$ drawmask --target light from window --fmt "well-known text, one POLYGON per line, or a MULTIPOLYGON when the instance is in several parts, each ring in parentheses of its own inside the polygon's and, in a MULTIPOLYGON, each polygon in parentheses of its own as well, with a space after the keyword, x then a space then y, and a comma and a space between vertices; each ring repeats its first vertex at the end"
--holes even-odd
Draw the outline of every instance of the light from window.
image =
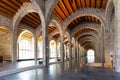
POLYGON ((51 40, 50 43, 50 58, 55 58, 56 56, 56 44, 54 40, 51 40))
POLYGON ((29 40, 25 39, 24 39, 20 41, 19 44, 19 59, 33 59, 34 57, 33 45, 32 44, 29 40))
POLYGON ((87 51, 87 55, 88 63, 93 63, 94 62, 94 58, 95 54, 94 55, 94 50, 91 49, 87 51))
POLYGON ((43 58, 43 52, 42 41, 39 41, 38 44, 38 58, 43 58))

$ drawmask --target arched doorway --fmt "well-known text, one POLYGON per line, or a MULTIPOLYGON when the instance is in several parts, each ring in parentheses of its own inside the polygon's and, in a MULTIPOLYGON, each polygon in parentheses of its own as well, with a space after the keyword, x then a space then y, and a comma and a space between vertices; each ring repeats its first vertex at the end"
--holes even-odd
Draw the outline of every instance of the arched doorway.
POLYGON ((90 49, 87 51, 87 55, 88 63, 94 63, 95 61, 95 54, 94 50, 90 49))

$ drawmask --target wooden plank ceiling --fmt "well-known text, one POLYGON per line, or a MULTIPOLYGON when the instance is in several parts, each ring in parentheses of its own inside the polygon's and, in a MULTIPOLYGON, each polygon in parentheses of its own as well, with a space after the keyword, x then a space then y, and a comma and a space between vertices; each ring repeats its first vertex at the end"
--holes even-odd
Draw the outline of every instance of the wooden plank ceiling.
MULTIPOLYGON (((0 3, 0 14, 1 14, 7 17, 12 19, 13 17, 23 4, 25 2, 30 2, 30 0, 1 0, 0 3)), ((30 26, 35 28, 41 24, 41 21, 39 15, 36 13, 31 13, 27 15, 22 19, 21 23, 22 22, 30 26)))
MULTIPOLYGON (((100 8, 98 9, 102 8, 104 9, 106 8, 107 0, 60 0, 59 3, 58 3, 53 11, 54 14, 61 20, 63 20, 69 16, 73 13, 80 8, 100 8)), ((1 0, 0 3, 0 14, 1 14, 11 19, 13 18, 13 17, 23 4, 25 2, 30 2, 30 0, 1 0)), ((39 15, 36 13, 29 13, 28 15, 24 16, 24 17, 21 22, 26 24, 34 28, 35 28, 41 24, 41 21, 39 15)), ((88 16, 84 17, 83 17, 79 19, 79 18, 75 20, 70 24, 69 29, 72 30, 75 26, 73 25, 78 25, 80 21, 81 22, 87 22, 85 21, 91 22, 100 23, 99 20, 96 19, 96 18, 88 16)), ((52 31, 53 30, 55 30, 55 28, 50 28, 49 31, 50 34, 52 31)), ((57 37, 60 35, 55 35, 57 39, 57 37)))
MULTIPOLYGON (((92 8, 105 9, 107 4, 107 0, 60 0, 59 3, 58 3, 53 11, 54 14, 62 21, 63 21, 69 16, 80 8, 92 8)), ((100 22, 97 18, 90 16, 83 16, 85 17, 81 17, 74 20, 69 24, 68 29, 71 30, 81 23, 85 22, 89 22, 96 23, 100 24, 100 22)))
POLYGON ((80 8, 100 8, 98 9, 102 8, 105 9, 106 8, 107 0, 60 0, 59 3, 58 3, 53 11, 54 14, 61 20, 63 20, 69 16, 74 12, 80 8))
POLYGON ((56 27, 52 26, 49 26, 48 31, 49 34, 55 30, 56 30, 56 27))
MULTIPOLYGON (((48 28, 48 32, 49 34, 56 30, 56 27, 52 26, 49 26, 48 28)), ((42 34, 42 30, 40 33, 40 37, 42 34)))

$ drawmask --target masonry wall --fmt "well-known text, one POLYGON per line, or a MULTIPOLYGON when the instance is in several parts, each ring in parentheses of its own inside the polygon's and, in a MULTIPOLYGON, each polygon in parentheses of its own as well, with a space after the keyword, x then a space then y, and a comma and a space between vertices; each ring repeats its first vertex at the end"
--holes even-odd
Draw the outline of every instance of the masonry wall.
POLYGON ((11 36, 10 32, 1 32, 0 30, 0 56, 3 56, 4 61, 6 59, 11 59, 11 36))

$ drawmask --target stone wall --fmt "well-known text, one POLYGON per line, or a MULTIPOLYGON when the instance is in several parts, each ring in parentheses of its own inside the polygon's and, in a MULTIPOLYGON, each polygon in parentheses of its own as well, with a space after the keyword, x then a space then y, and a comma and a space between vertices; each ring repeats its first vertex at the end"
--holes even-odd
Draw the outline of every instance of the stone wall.
POLYGON ((10 32, 4 32, 0 31, 0 56, 3 56, 4 61, 6 59, 11 59, 11 36, 10 32))

